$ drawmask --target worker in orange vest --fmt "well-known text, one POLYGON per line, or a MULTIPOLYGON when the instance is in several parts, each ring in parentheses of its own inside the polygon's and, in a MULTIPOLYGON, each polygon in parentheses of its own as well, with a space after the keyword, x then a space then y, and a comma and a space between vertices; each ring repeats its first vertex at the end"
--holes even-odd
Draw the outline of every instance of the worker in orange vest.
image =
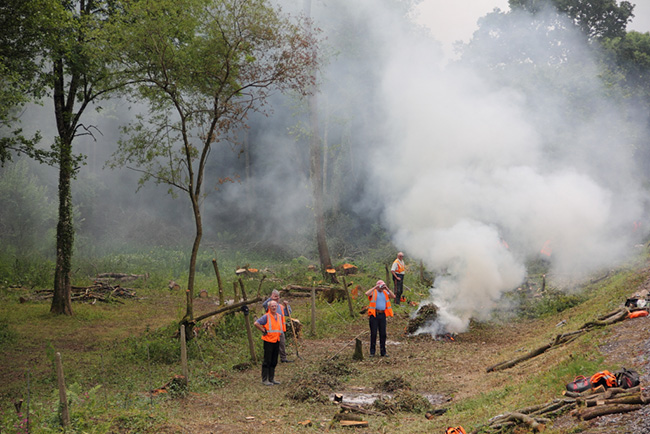
POLYGON ((403 252, 399 252, 391 267, 392 279, 393 279, 395 295, 396 297, 395 304, 399 306, 403 291, 403 286, 405 271, 404 254, 403 252))
POLYGON ((370 357, 375 357, 377 334, 379 334, 380 346, 380 355, 387 358, 386 347, 386 318, 393 315, 390 299, 395 298, 395 294, 392 293, 383 280, 379 280, 374 287, 365 292, 370 301, 368 309, 370 332, 370 357))
POLYGON ((268 305, 269 309, 267 313, 254 322, 254 326, 262 332, 262 339, 264 342, 264 357, 262 365, 262 384, 269 386, 280 384, 274 377, 276 367, 278 360, 280 340, 281 334, 287 330, 283 320, 283 316, 278 312, 278 303, 273 300, 268 305))

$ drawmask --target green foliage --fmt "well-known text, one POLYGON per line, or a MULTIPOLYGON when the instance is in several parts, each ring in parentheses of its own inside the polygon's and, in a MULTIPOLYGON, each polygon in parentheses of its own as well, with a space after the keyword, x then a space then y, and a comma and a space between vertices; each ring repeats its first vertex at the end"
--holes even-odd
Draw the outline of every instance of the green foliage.
POLYGON ((21 258, 42 253, 53 248, 53 230, 55 223, 55 207, 46 188, 29 168, 26 160, 20 160, 0 169, 0 201, 3 205, 0 209, 0 252, 14 254, 21 258))
POLYGON ((16 331, 12 329, 6 320, 0 320, 0 346, 3 347, 7 346, 12 345, 17 342, 18 335, 16 331))
POLYGON ((148 333, 142 336, 129 338, 124 343, 122 356, 131 362, 142 363, 149 364, 149 363, 170 365, 180 362, 180 344, 178 339, 175 335, 178 329, 178 324, 172 324, 168 326, 148 333))
POLYGON ((564 292, 555 290, 547 290, 545 294, 538 299, 528 297, 520 306, 522 316, 526 318, 539 318, 556 314, 564 311, 578 305, 587 299, 583 294, 568 294, 564 292))

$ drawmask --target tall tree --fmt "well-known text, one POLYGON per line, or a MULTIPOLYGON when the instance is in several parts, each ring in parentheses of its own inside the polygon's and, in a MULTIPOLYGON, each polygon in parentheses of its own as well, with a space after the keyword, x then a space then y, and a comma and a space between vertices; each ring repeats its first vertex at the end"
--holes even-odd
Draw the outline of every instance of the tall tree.
MULTIPOLYGON (((310 161, 310 177, 312 185, 313 203, 314 214, 316 226, 316 238, 321 270, 324 276, 327 269, 331 267, 332 263, 327 242, 325 222, 324 207, 323 145, 321 141, 318 114, 318 100, 314 88, 309 97, 309 103, 310 133, 309 137, 310 161)), ((311 0, 305 0, 304 5, 305 13, 307 17, 311 17, 311 0)), ((316 82, 316 72, 314 69, 312 79, 316 82)))
POLYGON ((13 150, 22 151, 58 167, 59 173, 58 190, 59 196, 58 219, 56 241, 56 265, 54 281, 54 295, 50 310, 54 313, 72 315, 70 292, 70 278, 74 239, 71 192, 71 184, 82 157, 73 153, 73 140, 81 135, 92 134, 92 127, 81 123, 82 116, 94 102, 107 94, 113 88, 108 79, 110 75, 105 60, 106 51, 98 50, 102 27, 108 15, 108 0, 11 0, 3 4, 3 16, 10 25, 2 41, 4 60, 8 53, 16 53, 18 59, 24 59, 7 79, 18 86, 20 79, 25 79, 17 89, 29 98, 37 98, 44 95, 53 99, 57 134, 50 151, 33 151, 33 143, 25 142, 18 132, 19 147, 13 150))
POLYGON ((311 73, 318 66, 315 54, 316 40, 308 28, 308 22, 292 21, 264 0, 143 0, 126 4, 126 13, 116 27, 112 44, 119 57, 115 60, 128 70, 135 84, 131 96, 147 103, 147 111, 125 129, 129 139, 121 141, 112 165, 126 165, 142 173, 141 183, 151 180, 165 184, 187 195, 194 215, 195 235, 191 250, 187 289, 187 308, 182 323, 194 321, 193 304, 196 261, 203 233, 201 203, 204 197, 205 167, 214 144, 234 139, 238 130, 245 126, 247 113, 257 110, 264 111, 264 102, 271 92, 292 89, 305 93, 313 79, 311 73))
POLYGON ((45 13, 44 5, 34 0, 27 1, 21 0, 6 0, 0 4, 0 39, 0 164, 10 160, 13 153, 24 153, 45 158, 46 154, 34 148, 40 137, 37 133, 33 138, 26 138, 19 127, 21 111, 24 105, 32 99, 41 97, 45 86, 38 79, 43 60, 39 53, 40 48, 38 43, 40 34, 39 13, 45 13))

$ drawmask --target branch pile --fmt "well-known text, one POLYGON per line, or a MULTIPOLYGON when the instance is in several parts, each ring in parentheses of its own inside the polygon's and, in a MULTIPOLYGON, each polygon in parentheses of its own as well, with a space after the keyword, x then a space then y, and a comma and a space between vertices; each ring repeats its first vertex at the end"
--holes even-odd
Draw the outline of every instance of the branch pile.
MULTIPOLYGON (((77 301, 95 303, 96 301, 107 302, 113 302, 124 303, 117 298, 136 298, 136 294, 135 290, 121 287, 120 285, 114 286, 102 281, 95 281, 93 285, 85 287, 75 286, 71 286, 71 301, 77 301)), ((41 300, 52 299, 54 291, 50 289, 37 291, 36 299, 41 300)))
POLYGON ((557 335, 551 342, 515 359, 497 364, 487 368, 487 372, 497 371, 510 368, 522 362, 533 358, 545 352, 550 349, 566 344, 574 340, 579 336, 595 328, 610 325, 628 318, 629 312, 628 308, 621 308, 600 317, 595 320, 586 323, 576 331, 561 334, 557 335))

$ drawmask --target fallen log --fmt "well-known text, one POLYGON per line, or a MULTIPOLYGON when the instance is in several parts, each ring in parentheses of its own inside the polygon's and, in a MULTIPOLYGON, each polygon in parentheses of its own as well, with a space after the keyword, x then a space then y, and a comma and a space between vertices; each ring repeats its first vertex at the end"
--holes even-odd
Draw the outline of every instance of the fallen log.
POLYGON ((541 432, 545 430, 546 424, 550 422, 550 420, 545 418, 534 418, 522 413, 515 412, 505 415, 501 422, 490 426, 494 429, 499 429, 503 427, 511 426, 514 424, 523 423, 527 425, 535 432, 541 432))
POLYGON ((616 414, 625 413, 629 412, 636 411, 642 408, 642 405, 616 404, 610 405, 605 405, 594 407, 589 408, 581 411, 576 414, 577 417, 582 420, 588 420, 605 415, 612 414, 616 414))
POLYGON ((219 314, 232 311, 241 309, 241 307, 246 305, 258 303, 262 301, 262 297, 256 297, 256 298, 238 303, 226 306, 222 308, 216 310, 199 316, 194 319, 194 322, 198 322, 209 317, 219 314))
POLYGON ((579 329, 575 331, 562 334, 556 336, 554 341, 536 349, 524 355, 510 361, 502 362, 487 368, 487 372, 491 372, 510 368, 522 362, 535 357, 545 352, 550 349, 570 342, 574 340, 580 335, 596 327, 607 326, 626 319, 630 311, 626 308, 621 308, 604 315, 593 321, 587 322, 579 329))
POLYGON ((113 273, 100 273, 96 275, 96 279, 114 279, 130 281, 132 280, 136 280, 140 278, 147 280, 149 276, 149 273, 141 274, 135 274, 113 273))
POLYGON ((284 287, 283 290, 288 291, 308 292, 311 293, 312 289, 316 291, 316 292, 323 291, 327 291, 332 289, 333 288, 328 286, 310 287, 306 287, 298 285, 291 285, 291 284, 284 287))
POLYGON ((586 407, 592 407, 605 405, 620 404, 637 404, 644 405, 649 401, 644 397, 639 394, 631 395, 608 399, 600 398, 591 399, 586 401, 586 407))

